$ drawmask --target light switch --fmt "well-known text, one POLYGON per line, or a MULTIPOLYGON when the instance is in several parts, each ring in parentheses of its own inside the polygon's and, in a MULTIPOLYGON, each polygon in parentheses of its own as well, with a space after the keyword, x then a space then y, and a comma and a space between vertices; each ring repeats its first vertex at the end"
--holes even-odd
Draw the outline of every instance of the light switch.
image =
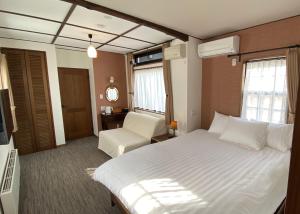
POLYGON ((234 58, 232 60, 232 66, 236 66, 237 64, 237 60, 238 59, 234 58))
POLYGON ((100 98, 102 101, 103 97, 103 94, 100 94, 100 98))

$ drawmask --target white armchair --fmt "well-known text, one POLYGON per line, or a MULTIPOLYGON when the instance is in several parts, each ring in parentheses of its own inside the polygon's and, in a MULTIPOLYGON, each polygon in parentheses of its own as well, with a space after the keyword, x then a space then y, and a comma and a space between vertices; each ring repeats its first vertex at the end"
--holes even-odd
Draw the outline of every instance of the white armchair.
POLYGON ((105 152, 107 154, 112 157, 116 157, 122 154, 151 143, 151 137, 163 134, 167 132, 167 128, 165 124, 165 120, 163 119, 140 113, 133 112, 129 112, 125 118, 123 128, 101 131, 99 133, 99 143, 98 148, 105 152))

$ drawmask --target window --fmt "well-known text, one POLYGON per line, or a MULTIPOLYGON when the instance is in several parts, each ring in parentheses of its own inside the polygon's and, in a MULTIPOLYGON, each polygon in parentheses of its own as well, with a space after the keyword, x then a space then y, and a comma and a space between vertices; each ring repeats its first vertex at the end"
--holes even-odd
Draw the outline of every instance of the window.
POLYGON ((148 110, 165 113, 165 91, 163 71, 163 66, 153 67, 148 66, 143 68, 134 70, 134 104, 136 108, 140 108, 146 110, 148 110))
POLYGON ((269 59, 258 61, 254 61, 246 63, 246 73, 244 90, 243 95, 242 118, 252 119, 260 121, 270 122, 275 123, 285 123, 287 118, 287 95, 286 72, 286 58, 279 58, 277 59, 269 59))
POLYGON ((134 61, 135 65, 138 65, 149 64, 157 62, 161 62, 163 57, 162 50, 161 48, 154 50, 139 54, 135 55, 134 57, 134 61))

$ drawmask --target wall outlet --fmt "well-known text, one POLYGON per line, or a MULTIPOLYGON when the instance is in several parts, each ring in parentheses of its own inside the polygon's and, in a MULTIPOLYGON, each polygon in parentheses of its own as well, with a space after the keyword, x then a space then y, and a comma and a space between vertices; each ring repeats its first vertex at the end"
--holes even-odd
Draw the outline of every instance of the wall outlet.
POLYGON ((103 97, 103 94, 100 94, 100 98, 102 101, 103 97))

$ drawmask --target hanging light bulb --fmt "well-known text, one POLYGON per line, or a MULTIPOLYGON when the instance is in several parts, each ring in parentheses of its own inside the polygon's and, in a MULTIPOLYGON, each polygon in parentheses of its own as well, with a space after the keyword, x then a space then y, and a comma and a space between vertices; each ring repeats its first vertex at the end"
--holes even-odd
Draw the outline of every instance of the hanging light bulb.
POLYGON ((90 34, 88 35, 90 40, 90 44, 87 49, 87 53, 89 58, 97 58, 97 52, 94 46, 91 44, 92 34, 90 34))

